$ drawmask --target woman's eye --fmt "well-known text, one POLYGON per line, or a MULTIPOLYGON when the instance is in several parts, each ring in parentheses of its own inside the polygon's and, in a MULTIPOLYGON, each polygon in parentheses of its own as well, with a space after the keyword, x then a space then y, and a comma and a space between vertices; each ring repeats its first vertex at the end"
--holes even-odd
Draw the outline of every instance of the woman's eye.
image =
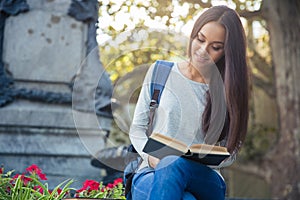
POLYGON ((205 41, 203 40, 199 38, 198 37, 198 41, 202 43, 205 41))
POLYGON ((222 47, 212 47, 215 51, 219 51, 222 47))

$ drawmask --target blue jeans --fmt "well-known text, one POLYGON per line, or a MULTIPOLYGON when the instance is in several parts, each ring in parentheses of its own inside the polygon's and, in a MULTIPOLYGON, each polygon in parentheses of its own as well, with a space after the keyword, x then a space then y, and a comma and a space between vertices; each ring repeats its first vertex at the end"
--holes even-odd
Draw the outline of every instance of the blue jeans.
POLYGON ((204 200, 224 200, 226 188, 225 182, 219 174, 210 168, 199 163, 176 156, 167 156, 160 161, 155 169, 147 167, 140 170, 138 172, 133 178, 131 191, 133 200, 195 200, 199 199, 204 200))

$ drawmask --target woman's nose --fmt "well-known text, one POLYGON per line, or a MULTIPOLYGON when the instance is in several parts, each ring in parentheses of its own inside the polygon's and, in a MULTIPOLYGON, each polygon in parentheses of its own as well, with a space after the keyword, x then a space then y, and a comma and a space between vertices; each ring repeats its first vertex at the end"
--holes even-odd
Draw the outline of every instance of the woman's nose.
POLYGON ((201 50, 202 50, 206 52, 208 52, 208 47, 209 47, 207 43, 205 43, 201 44, 201 48, 200 46, 201 50))
POLYGON ((209 48, 208 44, 204 43, 200 44, 200 46, 198 50, 201 54, 208 54, 208 49, 209 51, 208 46, 209 48))

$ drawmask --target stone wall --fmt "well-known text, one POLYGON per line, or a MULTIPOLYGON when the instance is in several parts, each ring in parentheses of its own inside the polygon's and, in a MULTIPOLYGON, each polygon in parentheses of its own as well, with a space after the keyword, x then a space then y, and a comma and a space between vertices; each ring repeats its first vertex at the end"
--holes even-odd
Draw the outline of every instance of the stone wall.
MULTIPOLYGON (((10 80, 10 84, 0 84, 0 91, 3 95, 0 100, 0 162, 6 170, 16 169, 16 173, 22 173, 30 164, 37 164, 48 177, 50 188, 62 181, 71 178, 78 180, 73 186, 80 186, 85 179, 101 179, 100 170, 90 165, 91 157, 99 150, 105 147, 105 138, 111 127, 111 118, 109 109, 110 91, 109 79, 103 70, 98 53, 91 53, 91 43, 96 40, 90 37, 95 36, 95 18, 79 20, 70 15, 74 7, 97 6, 97 1, 88 1, 84 2, 67 0, 25 0, 23 1, 6 1, 7 8, 17 9, 21 6, 26 7, 19 13, 13 13, 7 10, 0 10, 5 18, 5 27, 2 31, 3 42, 2 55, 0 65, 0 75, 1 83, 5 83, 5 80, 10 80), (89 85, 82 79, 77 80, 77 88, 74 88, 74 83, 82 73, 89 82, 93 82, 94 86, 89 85), (80 96, 83 100, 79 106, 72 101, 72 96, 80 96), (95 101, 106 109, 102 110, 95 105, 95 101), (100 83, 104 77, 106 86, 100 83), (93 79, 89 78, 91 74, 96 74, 93 79), (107 101, 104 105, 102 99, 107 101), (78 88, 84 88, 79 92, 78 88)), ((84 10, 75 10, 76 13, 84 15, 84 10)))

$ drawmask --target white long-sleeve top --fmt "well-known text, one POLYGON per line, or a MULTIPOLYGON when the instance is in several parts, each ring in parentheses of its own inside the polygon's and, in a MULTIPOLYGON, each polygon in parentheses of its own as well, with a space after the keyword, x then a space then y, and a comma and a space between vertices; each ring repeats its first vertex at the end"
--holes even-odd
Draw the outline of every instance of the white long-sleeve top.
MULTIPOLYGON (((204 135, 202 129, 202 116, 206 103, 206 99, 205 95, 209 87, 207 84, 193 81, 187 78, 179 71, 178 64, 174 63, 162 94, 158 108, 156 109, 153 124, 153 132, 162 134, 176 139, 184 143, 189 146, 192 144, 200 143, 204 143, 204 135)), ((133 145, 142 158, 143 162, 140 167, 140 169, 148 165, 148 155, 142 151, 148 139, 146 135, 147 126, 149 118, 149 105, 151 100, 150 91, 151 78, 154 65, 152 65, 147 72, 136 106, 133 119, 129 133, 130 139, 133 145)), ((235 160, 235 156, 232 156, 215 168, 221 168, 230 165, 235 160)))

